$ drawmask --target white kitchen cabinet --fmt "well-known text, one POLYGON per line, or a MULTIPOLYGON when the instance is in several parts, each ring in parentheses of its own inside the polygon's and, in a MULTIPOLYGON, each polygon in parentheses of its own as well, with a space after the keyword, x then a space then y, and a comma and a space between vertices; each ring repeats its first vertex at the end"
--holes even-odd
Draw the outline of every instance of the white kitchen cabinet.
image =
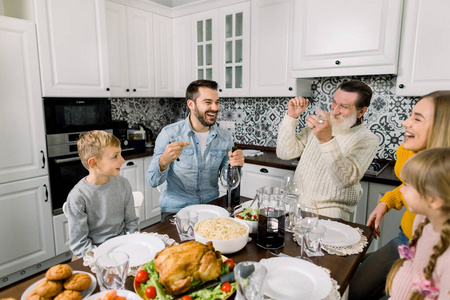
POLYGON ((250 86, 250 3, 247 2, 229 6, 219 9, 219 30, 218 41, 219 59, 218 63, 219 75, 219 88, 220 96, 233 97, 249 96, 250 86))
POLYGON ((0 99, 0 184, 28 178, 47 175, 45 136, 41 95, 38 58, 35 27, 32 22, 0 16, 0 99))
POLYGON ((369 185, 370 183, 366 181, 360 181, 361 186, 363 192, 360 198, 353 214, 353 217, 352 222, 365 225, 366 224, 367 216, 367 209, 368 197, 369 185))
POLYGON ((48 176, 34 178, 7 183, 0 185, 0 205, 2 208, 0 212, 0 242, 0 277, 2 277, 48 259, 55 255, 55 249, 53 235, 52 214, 52 210, 49 192, 49 183, 48 176))
POLYGON ((223 97, 248 96, 250 88, 250 2, 241 3, 207 11, 189 16, 191 19, 191 33, 193 33, 192 46, 193 51, 192 56, 194 74, 196 79, 205 79, 214 80, 219 83, 219 95, 223 97))
POLYGON ((173 23, 171 18, 166 17, 154 14, 154 47, 155 57, 154 61, 155 67, 155 77, 156 97, 172 97, 174 94, 174 81, 173 77, 174 73, 173 68, 173 23))
POLYGON ((450 10, 450 2, 446 0, 409 0, 405 2, 399 63, 396 94, 403 96, 421 96, 436 90, 448 90, 450 86, 450 20, 447 15, 450 10))
POLYGON ((148 183, 146 179, 146 175, 148 167, 150 164, 152 157, 144 157, 144 168, 143 172, 145 188, 145 214, 146 220, 143 225, 144 227, 149 226, 161 220, 161 214, 159 200, 161 194, 159 188, 152 188, 148 183))
POLYGON ((290 174, 294 174, 294 171, 290 170, 282 169, 253 164, 245 163, 242 169, 241 187, 240 192, 241 196, 244 196, 250 198, 254 198, 257 189, 266 186, 275 186, 280 187, 284 176, 290 174))
POLYGON ((173 19, 173 40, 174 84, 174 96, 184 98, 187 86, 197 78, 193 70, 192 63, 193 60, 192 55, 193 50, 191 36, 191 20, 190 16, 185 16, 173 19))
POLYGON ((402 14, 402 0, 380 0, 365 2, 354 0, 344 1, 322 0, 298 0, 293 2, 293 11, 294 25, 292 39, 293 43, 292 54, 292 76, 300 78, 309 77, 343 76, 354 75, 387 74, 396 74, 402 14))
POLYGON ((106 16, 108 49, 111 83, 111 95, 118 97, 152 97, 156 95, 155 80, 155 67, 153 14, 148 12, 123 5, 114 2, 106 1, 106 16))
MULTIPOLYGON (((144 184, 144 158, 139 158, 135 159, 131 159, 125 161, 121 168, 120 173, 123 177, 127 178, 131 186, 133 192, 136 191, 141 191, 145 197, 144 184)), ((145 201, 140 209, 140 217, 139 215, 140 220, 145 220, 145 201)))
POLYGON ((56 1, 48 0, 34 1, 37 30, 43 97, 106 97, 110 95, 109 88, 105 14, 105 0, 60 0, 56 1))
POLYGON ((193 64, 192 68, 195 75, 195 79, 203 79, 219 81, 218 68, 218 9, 195 14, 190 16, 191 30, 193 34, 191 39, 192 59, 193 64))
POLYGON ((59 255, 66 252, 70 250, 69 243, 69 227, 67 217, 63 214, 58 214, 60 215, 53 216, 53 228, 55 244, 55 249, 56 255, 59 255))
POLYGON ((252 0, 251 15, 251 67, 250 90, 250 96, 296 96, 296 79, 292 77, 290 73, 291 65, 289 62, 289 41, 292 24, 291 19, 292 4, 291 0, 281 0, 277 1, 267 0, 252 0))
MULTIPOLYGON (((369 246, 368 252, 372 252, 377 250, 383 246, 398 235, 401 218, 407 207, 404 207, 400 210, 392 209, 386 214, 385 214, 381 220, 380 225, 381 236, 373 240, 370 247, 369 246)), ((367 212, 367 219, 377 205, 379 200, 383 197, 385 193, 392 190, 396 188, 396 186, 382 184, 370 182, 369 187, 368 197, 367 212)))

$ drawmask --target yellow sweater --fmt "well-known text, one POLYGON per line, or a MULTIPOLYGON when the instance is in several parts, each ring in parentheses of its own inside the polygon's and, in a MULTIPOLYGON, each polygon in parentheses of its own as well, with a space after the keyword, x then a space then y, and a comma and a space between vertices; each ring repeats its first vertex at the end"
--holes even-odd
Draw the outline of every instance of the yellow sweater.
MULTIPOLYGON (((404 206, 408 207, 406 202, 403 197, 402 193, 400 191, 401 186, 403 185, 403 181, 400 175, 400 171, 403 166, 408 159, 416 153, 409 150, 404 149, 402 144, 397 150, 397 160, 394 169, 396 175, 402 182, 400 186, 393 190, 387 193, 381 198, 379 202, 385 202, 388 208, 388 212, 392 208, 399 210, 404 206)), ((404 233, 410 240, 412 236, 412 230, 413 224, 416 214, 412 213, 407 209, 403 215, 401 221, 401 226, 404 233)))

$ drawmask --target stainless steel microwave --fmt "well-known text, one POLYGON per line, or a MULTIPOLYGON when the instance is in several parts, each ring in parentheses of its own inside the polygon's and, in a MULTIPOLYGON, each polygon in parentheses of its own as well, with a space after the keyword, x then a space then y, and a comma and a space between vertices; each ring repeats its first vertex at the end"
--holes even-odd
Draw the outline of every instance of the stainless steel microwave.
POLYGON ((44 105, 46 132, 47 135, 54 134, 78 132, 85 132, 95 129, 99 130, 112 129, 111 102, 109 99, 101 98, 44 98, 44 105))

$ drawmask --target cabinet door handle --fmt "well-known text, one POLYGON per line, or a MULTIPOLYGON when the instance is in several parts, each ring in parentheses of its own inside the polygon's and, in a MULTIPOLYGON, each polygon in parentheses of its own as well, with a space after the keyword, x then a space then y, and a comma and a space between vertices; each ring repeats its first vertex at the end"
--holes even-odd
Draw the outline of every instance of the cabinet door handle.
POLYGON ((107 86, 106 91, 110 91, 110 88, 108 87, 107 86))
POLYGON ((126 92, 129 92, 131 90, 127 89, 126 88, 126 92))
POLYGON ((46 184, 43 185, 45 189, 45 193, 46 199, 45 197, 45 202, 48 202, 48 189, 46 184))
POLYGON ((136 89, 133 89, 133 92, 136 92, 136 89))
POLYGON ((42 163, 42 169, 46 168, 45 167, 45 156, 44 151, 40 150, 42 151, 40 151, 42 155, 42 161, 43 165, 42 163))
POLYGON ((134 162, 129 162, 125 165, 128 166, 133 166, 134 164, 134 162))
POLYGON ((261 168, 260 171, 262 173, 269 173, 269 171, 265 168, 261 168))
POLYGON ((340 65, 341 62, 338 60, 336 60, 335 63, 336 65, 340 65))
POLYGON ((400 89, 403 89, 404 87, 403 83, 402 85, 401 83, 399 86, 400 89))

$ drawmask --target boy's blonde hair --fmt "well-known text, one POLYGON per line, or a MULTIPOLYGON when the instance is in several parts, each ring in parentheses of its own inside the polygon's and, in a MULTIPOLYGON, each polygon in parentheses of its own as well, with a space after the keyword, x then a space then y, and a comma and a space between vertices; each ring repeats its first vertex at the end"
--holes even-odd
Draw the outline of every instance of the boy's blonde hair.
MULTIPOLYGON (((415 189, 423 200, 429 197, 438 197, 444 200, 444 204, 441 208, 448 216, 450 212, 450 147, 443 147, 441 148, 435 148, 421 151, 410 158, 405 164, 400 173, 401 178, 415 189)), ((440 242, 434 246, 433 253, 430 258, 428 264, 423 271, 426 279, 432 280, 432 274, 439 256, 446 251, 449 246, 450 240, 450 217, 445 222, 441 232, 440 242)), ((386 292, 388 293, 392 286, 392 282, 396 274, 404 262, 404 259, 399 259, 393 265, 388 275, 386 285, 386 292)), ((419 225, 409 243, 409 247, 415 246, 422 233, 424 226, 429 223, 428 217, 424 222, 419 225)), ((422 299, 425 297, 417 293, 412 293, 410 299, 422 299)))
POLYGON ((92 157, 101 158, 103 153, 104 148, 109 147, 120 147, 120 140, 112 134, 105 132, 106 131, 92 130, 94 131, 87 132, 82 135, 77 142, 77 147, 79 156, 84 167, 88 170, 90 169, 89 167, 88 160, 92 157))

